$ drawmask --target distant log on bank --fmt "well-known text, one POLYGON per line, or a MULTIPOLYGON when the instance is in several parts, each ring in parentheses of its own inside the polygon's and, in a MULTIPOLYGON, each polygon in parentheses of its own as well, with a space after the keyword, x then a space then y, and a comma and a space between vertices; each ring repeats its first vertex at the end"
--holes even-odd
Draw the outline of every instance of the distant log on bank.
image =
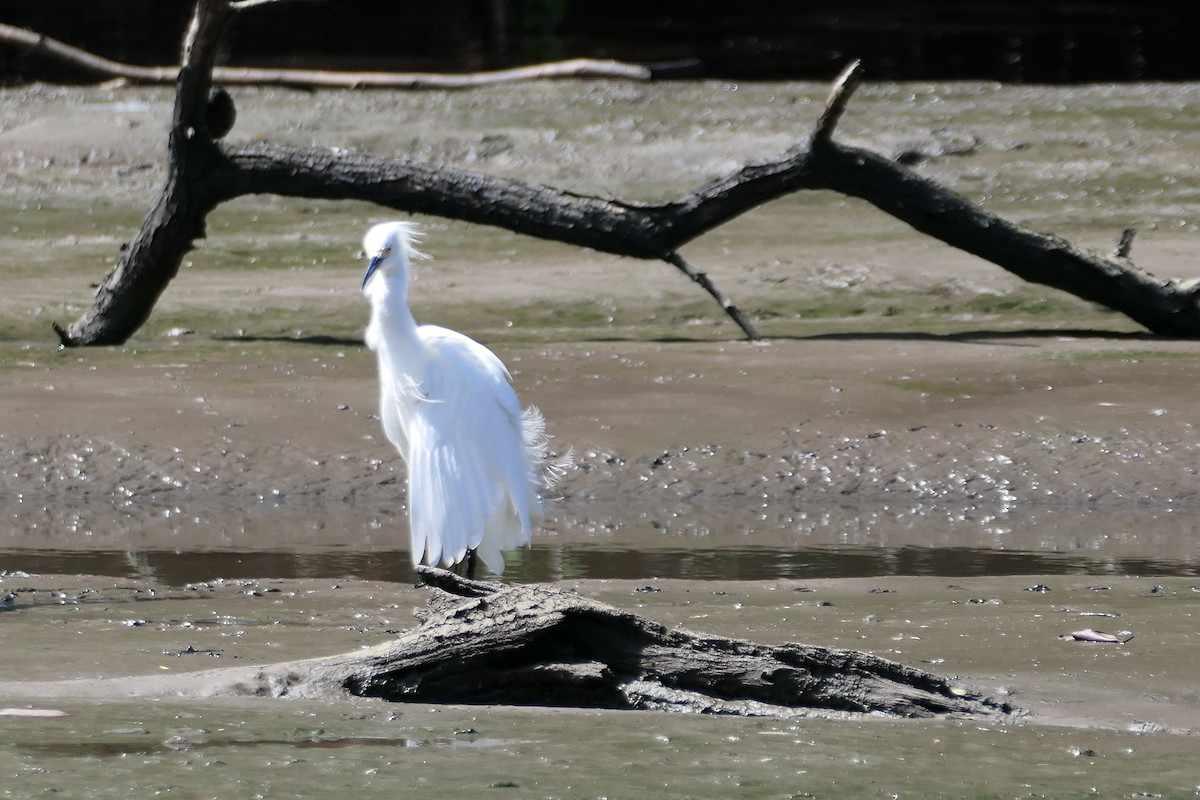
MULTIPOLYGON (((461 89, 532 80, 570 78, 600 78, 645 81, 675 73, 694 65, 690 62, 658 65, 629 63, 605 59, 578 58, 502 69, 467 73, 396 72, 234 67, 215 66, 212 70, 213 83, 229 85, 268 85, 318 88, 441 89, 461 89)), ((140 66, 116 61, 91 53, 35 31, 0 23, 0 40, 108 79, 120 79, 139 84, 167 84, 176 82, 181 69, 177 66, 140 66)))

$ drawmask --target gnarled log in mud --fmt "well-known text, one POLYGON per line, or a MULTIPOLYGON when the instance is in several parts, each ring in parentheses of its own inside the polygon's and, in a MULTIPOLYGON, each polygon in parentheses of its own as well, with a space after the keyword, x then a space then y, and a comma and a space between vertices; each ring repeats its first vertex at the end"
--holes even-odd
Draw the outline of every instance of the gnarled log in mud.
POLYGON ((1111 256, 1088 252, 1060 237, 1038 233, 984 211, 960 195, 871 151, 835 143, 831 135, 858 82, 859 68, 854 63, 838 78, 812 135, 775 159, 751 164, 669 203, 650 205, 580 195, 554 188, 434 166, 388 160, 336 149, 224 144, 208 132, 206 117, 219 34, 239 9, 259 3, 200 0, 186 41, 169 140, 168 177, 160 197, 118 265, 103 281, 89 309, 66 329, 55 326, 63 346, 123 343, 146 319, 196 238, 203 236, 205 215, 218 204, 245 194, 266 193, 322 199, 363 199, 396 209, 481 223, 623 256, 667 261, 704 288, 751 339, 758 336, 750 320, 703 274, 677 252, 682 245, 750 209, 794 191, 826 189, 860 197, 920 231, 990 261, 1028 281, 1054 287, 1121 312, 1157 334, 1200 337, 1198 288, 1156 278, 1132 264, 1127 243, 1111 256))
POLYGON ((201 696, 336 697, 348 694, 392 701, 664 710, 758 716, 871 714, 898 717, 956 717, 993 718, 1024 713, 935 675, 861 652, 796 644, 772 646, 672 629, 638 615, 546 584, 506 585, 468 580, 440 569, 418 567, 418 572, 433 589, 419 625, 379 645, 336 656, 174 675, 157 674, 115 679, 63 681, 53 685, 8 683, 0 691, 12 698, 50 694, 80 696, 201 696))
POLYGON ((357 653, 328 665, 336 679, 352 693, 398 700, 560 705, 756 715, 785 715, 805 711, 872 713, 906 717, 1007 714, 1011 707, 952 685, 943 678, 860 652, 794 644, 768 646, 668 628, 638 615, 545 585, 511 586, 470 581, 443 570, 420 567, 418 572, 439 591, 421 625, 369 654, 357 653))

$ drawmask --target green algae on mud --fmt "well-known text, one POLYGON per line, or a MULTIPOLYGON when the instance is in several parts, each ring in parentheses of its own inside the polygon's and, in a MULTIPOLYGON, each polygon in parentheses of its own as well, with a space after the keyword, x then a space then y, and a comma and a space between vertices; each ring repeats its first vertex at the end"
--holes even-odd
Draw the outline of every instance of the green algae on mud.
POLYGON ((1088 796, 1093 787, 1110 796, 1190 796, 1195 786, 1194 761, 1171 737, 1033 727, 1004 728, 966 723, 783 721, 620 712, 442 706, 383 708, 376 704, 322 705, 303 701, 242 700, 197 706, 176 701, 69 704, 72 716, 55 720, 0 720, 12 735, 0 749, 0 765, 10 797, 77 796, 124 798, 145 795, 327 797, 340 792, 371 799, 421 791, 452 799, 513 792, 551 798, 654 797, 885 797, 912 793, 927 797, 972 798, 1088 796))
POLYGON ((1200 352, 1184 350, 1148 349, 1135 348, 1129 349, 1108 349, 1099 348, 1086 351, 1064 352, 1049 352, 1037 354, 1039 358, 1077 363, 1098 362, 1117 362, 1131 364, 1162 362, 1191 361, 1200 359, 1200 352))

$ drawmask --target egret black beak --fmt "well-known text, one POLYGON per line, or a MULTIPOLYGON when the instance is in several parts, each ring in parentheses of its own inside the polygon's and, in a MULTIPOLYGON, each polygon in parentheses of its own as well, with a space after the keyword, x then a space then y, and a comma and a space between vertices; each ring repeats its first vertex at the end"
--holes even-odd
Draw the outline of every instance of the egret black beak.
POLYGON ((376 255, 371 258, 366 271, 364 275, 360 289, 364 288, 368 281, 377 269, 384 259, 384 255, 376 255))

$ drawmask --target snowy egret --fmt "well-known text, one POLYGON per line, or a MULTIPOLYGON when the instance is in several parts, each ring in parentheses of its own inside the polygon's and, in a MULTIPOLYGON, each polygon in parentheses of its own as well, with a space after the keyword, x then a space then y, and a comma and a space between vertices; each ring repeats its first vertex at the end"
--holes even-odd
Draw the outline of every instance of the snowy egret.
POLYGON ((361 286, 372 307, 365 343, 377 353, 380 388, 380 411, 384 432, 407 463, 411 554, 414 566, 421 563, 450 567, 465 560, 468 577, 473 577, 476 557, 497 575, 504 570, 502 551, 531 543, 532 528, 541 519, 543 509, 537 490, 550 486, 561 472, 561 463, 547 463, 548 444, 542 414, 533 406, 522 412, 506 366, 489 349, 461 333, 438 326, 417 324, 407 303, 411 259, 422 256, 415 248, 416 230, 412 223, 395 221, 374 225, 362 241, 369 262, 361 286))

